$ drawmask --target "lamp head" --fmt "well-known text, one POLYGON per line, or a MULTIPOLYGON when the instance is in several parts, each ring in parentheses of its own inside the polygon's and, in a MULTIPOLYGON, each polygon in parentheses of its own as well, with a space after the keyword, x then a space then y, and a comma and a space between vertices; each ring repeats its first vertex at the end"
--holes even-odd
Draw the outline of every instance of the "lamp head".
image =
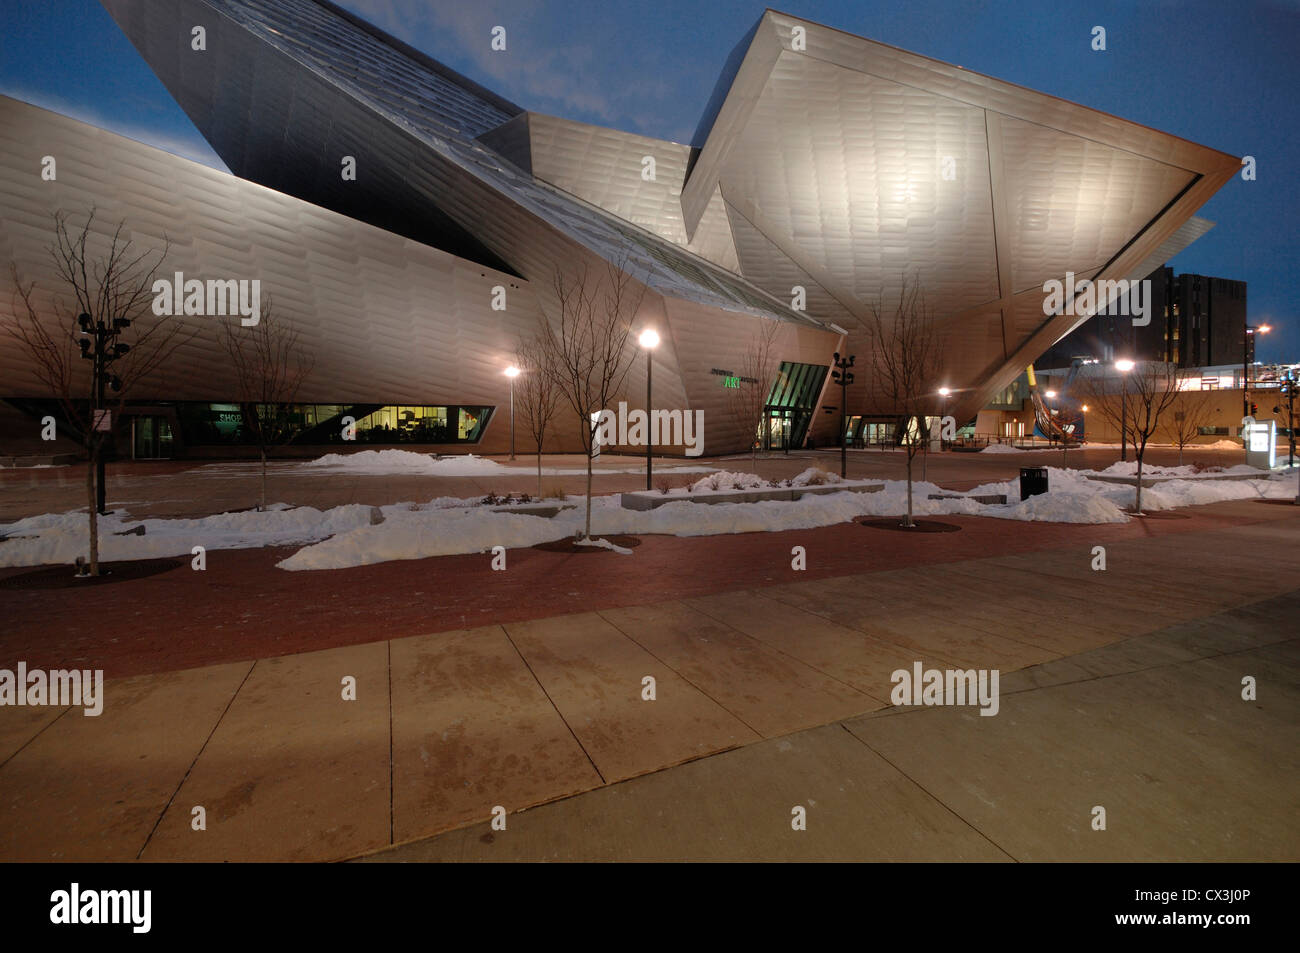
POLYGON ((657 347, 660 342, 660 337, 655 329, 649 328, 641 332, 638 340, 641 348, 652 349, 657 347))
POLYGON ((512 379, 516 377, 520 374, 520 369, 512 365, 505 369, 504 373, 507 377, 512 379))

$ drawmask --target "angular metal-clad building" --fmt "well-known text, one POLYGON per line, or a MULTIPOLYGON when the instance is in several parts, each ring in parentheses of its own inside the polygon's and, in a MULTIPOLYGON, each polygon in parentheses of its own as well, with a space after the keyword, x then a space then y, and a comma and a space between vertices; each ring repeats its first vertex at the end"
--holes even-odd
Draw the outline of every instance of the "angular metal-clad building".
MULTIPOLYGON (((780 326, 771 363, 763 372, 772 415, 788 438, 834 441, 839 414, 824 413, 832 352, 851 351, 866 366, 868 307, 908 274, 919 280, 941 325, 953 414, 966 420, 1086 315, 1043 314, 1043 282, 1069 273, 1094 279, 1142 277, 1209 227, 1192 214, 1240 168, 1236 158, 1093 110, 776 12, 767 11, 731 56, 693 144, 678 144, 527 112, 324 0, 102 0, 103 4, 233 173, 233 177, 14 101, 1 101, 4 248, 24 279, 47 287, 53 274, 43 257, 52 209, 97 206, 103 226, 124 219, 138 239, 171 240, 169 267, 196 277, 256 278, 315 349, 316 365, 298 400, 322 409, 312 419, 321 429, 346 411, 442 417, 444 428, 421 428, 422 439, 500 451, 508 445, 505 369, 520 335, 556 312, 555 278, 622 268, 646 289, 635 322, 659 329, 663 343, 654 353, 654 406, 705 411, 705 453, 747 448, 759 422, 741 418, 727 394, 764 319, 780 326), (55 183, 32 176, 44 154, 67 154, 55 183), (507 288, 507 309, 491 307, 493 288, 507 288), (205 50, 191 48, 195 26, 205 28, 205 50), (793 287, 806 289, 806 307, 794 308, 793 287), (345 156, 355 165, 355 178, 340 175, 345 156)), ((195 405, 227 406, 234 389, 213 328, 207 328, 135 398, 151 405, 184 404, 175 419, 191 445, 195 405)), ((31 409, 45 396, 19 356, 5 351, 1 396, 31 409)), ((885 415, 861 374, 848 396, 849 413, 885 415)), ((644 403, 645 361, 634 359, 624 395, 633 408, 644 403)), ((561 432, 557 447, 577 448, 576 428, 561 432)))

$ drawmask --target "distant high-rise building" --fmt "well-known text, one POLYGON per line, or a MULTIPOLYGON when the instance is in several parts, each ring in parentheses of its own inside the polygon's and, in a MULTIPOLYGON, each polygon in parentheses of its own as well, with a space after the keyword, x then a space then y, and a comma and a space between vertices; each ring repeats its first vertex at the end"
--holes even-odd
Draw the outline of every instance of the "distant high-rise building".
POLYGON ((1172 268, 1163 265, 1146 277, 1150 283, 1149 324, 1135 325, 1131 314, 1123 314, 1115 305, 1089 319, 1048 349, 1035 365, 1042 368, 1069 366, 1075 359, 1112 361, 1121 356, 1136 360, 1165 360, 1184 368, 1233 365, 1253 358, 1253 342, 1246 343, 1247 298, 1245 282, 1192 274, 1175 275, 1172 268))

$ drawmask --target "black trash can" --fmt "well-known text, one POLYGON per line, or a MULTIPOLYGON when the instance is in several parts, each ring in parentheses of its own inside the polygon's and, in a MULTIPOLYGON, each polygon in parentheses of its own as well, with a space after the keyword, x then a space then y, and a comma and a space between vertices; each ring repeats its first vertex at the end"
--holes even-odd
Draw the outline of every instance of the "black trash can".
POLYGON ((1020 470, 1020 495, 1022 501, 1033 495, 1044 494, 1048 492, 1048 472, 1046 468, 1022 468, 1020 470))

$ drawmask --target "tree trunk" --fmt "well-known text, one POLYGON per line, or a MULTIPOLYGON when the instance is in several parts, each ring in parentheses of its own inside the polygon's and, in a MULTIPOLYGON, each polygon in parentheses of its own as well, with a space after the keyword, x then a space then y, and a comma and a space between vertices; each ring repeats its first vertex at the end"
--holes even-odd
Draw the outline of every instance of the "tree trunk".
POLYGON ((99 576, 98 520, 96 482, 96 477, 99 451, 92 436, 89 448, 90 453, 87 468, 86 482, 88 497, 89 531, 89 575, 94 576, 99 576))
POLYGON ((259 512, 266 512, 267 504, 267 457, 266 448, 264 445, 260 448, 261 468, 261 499, 259 507, 259 512))
POLYGON ((1138 451, 1137 458, 1137 474, 1136 497, 1135 511, 1137 515, 1141 515, 1142 511, 1141 506, 1142 480, 1142 474, 1143 464, 1142 453, 1138 451))
POLYGON ((540 444, 536 453, 537 460, 537 496, 539 500, 542 499, 543 492, 542 475, 542 454, 540 444))
POLYGON ((593 476, 592 471, 593 458, 590 450, 587 457, 586 496, 586 505, 585 528, 583 539, 590 539, 591 535, 592 491, 593 476))
POLYGON ((907 458, 907 512, 904 524, 905 527, 914 527, 913 516, 913 498, 912 473, 913 455, 909 452, 907 458))

